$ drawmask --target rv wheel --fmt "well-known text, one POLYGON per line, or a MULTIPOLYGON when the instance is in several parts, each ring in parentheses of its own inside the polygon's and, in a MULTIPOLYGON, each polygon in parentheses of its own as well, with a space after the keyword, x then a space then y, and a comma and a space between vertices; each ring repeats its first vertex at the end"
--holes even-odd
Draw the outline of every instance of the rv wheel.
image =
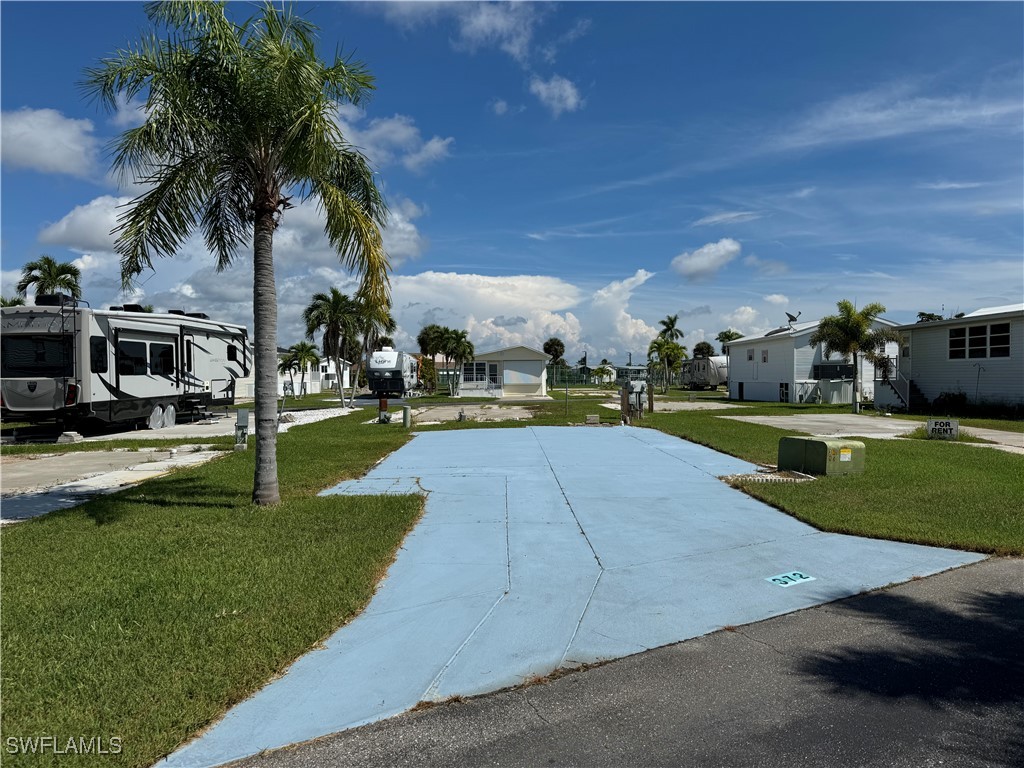
POLYGON ((176 424, 176 408, 174 404, 168 404, 164 410, 162 427, 167 428, 174 427, 176 424))
POLYGON ((162 406, 155 405, 147 421, 148 428, 152 430, 160 429, 163 425, 163 419, 164 415, 162 406))

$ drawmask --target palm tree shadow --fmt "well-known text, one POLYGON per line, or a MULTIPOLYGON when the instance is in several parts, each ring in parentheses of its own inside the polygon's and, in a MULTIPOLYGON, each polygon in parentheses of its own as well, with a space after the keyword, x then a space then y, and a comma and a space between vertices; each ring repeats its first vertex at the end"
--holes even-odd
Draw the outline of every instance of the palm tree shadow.
POLYGON ((970 733, 958 749, 991 765, 1024 765, 1024 742, 1018 729, 1024 720, 1024 592, 1007 591, 976 594, 958 611, 898 594, 882 593, 836 605, 839 610, 853 612, 875 624, 886 636, 886 642, 865 649, 863 642, 805 658, 798 668, 802 674, 829 682, 833 694, 849 697, 869 697, 890 701, 905 701, 945 710, 966 713, 987 725, 984 733, 970 733), (1008 713, 1017 727, 1000 728, 1008 713))

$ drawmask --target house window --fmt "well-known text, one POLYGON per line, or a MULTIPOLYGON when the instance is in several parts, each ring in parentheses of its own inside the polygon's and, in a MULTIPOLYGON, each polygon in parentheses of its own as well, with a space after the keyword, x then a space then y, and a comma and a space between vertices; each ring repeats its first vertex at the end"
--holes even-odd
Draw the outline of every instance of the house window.
POLYGON ((747 361, 749 362, 753 362, 754 358, 754 350, 752 349, 748 349, 747 352, 747 361))
POLYGON ((949 330, 949 359, 978 359, 1010 356, 1010 323, 1002 323, 989 326, 983 325, 964 328, 954 328, 949 330))
POLYGON ((949 359, 966 359, 966 328, 951 328, 949 331, 949 359))
POLYGON ((483 382, 487 381, 487 362, 477 362, 475 363, 465 363, 463 367, 463 383, 483 382))
POLYGON ((989 350, 989 357, 1010 357, 1010 327, 1009 323, 990 325, 989 350))
POLYGON ((761 357, 761 362, 763 363, 767 363, 768 361, 768 351, 766 350, 762 350, 761 357))

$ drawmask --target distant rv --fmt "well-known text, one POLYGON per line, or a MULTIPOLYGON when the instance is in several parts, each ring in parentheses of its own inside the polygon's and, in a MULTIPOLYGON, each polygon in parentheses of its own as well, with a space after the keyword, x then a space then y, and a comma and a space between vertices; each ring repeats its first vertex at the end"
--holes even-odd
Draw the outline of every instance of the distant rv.
POLYGON ((391 347, 386 346, 381 350, 368 354, 366 375, 369 388, 373 394, 382 397, 390 396, 401 397, 419 388, 418 369, 418 360, 409 353, 397 351, 391 347))
POLYGON ((58 294, 37 296, 35 306, 7 307, 0 310, 2 333, 0 360, 0 410, 4 419, 39 421, 54 419, 69 425, 83 421, 114 422, 144 422, 151 430, 175 425, 178 412, 234 403, 236 379, 248 376, 252 361, 245 326, 211 320, 204 314, 172 310, 166 313, 148 313, 136 304, 99 311, 78 306, 72 298, 58 294))
POLYGON ((728 373, 728 358, 724 356, 715 356, 708 358, 697 358, 683 362, 682 375, 682 385, 692 390, 715 389, 719 386, 727 383, 728 373))

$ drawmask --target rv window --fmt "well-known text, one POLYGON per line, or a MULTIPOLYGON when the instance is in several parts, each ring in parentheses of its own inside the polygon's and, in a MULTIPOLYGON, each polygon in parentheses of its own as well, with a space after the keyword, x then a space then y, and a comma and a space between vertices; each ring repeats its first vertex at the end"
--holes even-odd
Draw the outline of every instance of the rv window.
POLYGON ((101 336, 92 336, 90 339, 90 369, 92 373, 101 374, 107 373, 108 369, 108 365, 107 342, 105 337, 101 336))
POLYGON ((173 346, 169 344, 158 344, 154 343, 150 345, 150 372, 154 375, 173 375, 174 371, 174 353, 173 346))
POLYGON ((191 372, 193 369, 193 341, 189 340, 186 343, 186 349, 185 370, 191 372))
POLYGON ((146 344, 141 342, 118 341, 117 362, 119 375, 147 375, 146 344))
POLYGON ((227 357, 228 361, 237 361, 238 357, 237 352, 237 347, 233 345, 228 345, 227 350, 227 357))
POLYGON ((60 377, 69 377, 73 375, 72 343, 70 336, 32 336, 4 335, 0 344, 0 353, 2 373, 3 378, 60 377))

